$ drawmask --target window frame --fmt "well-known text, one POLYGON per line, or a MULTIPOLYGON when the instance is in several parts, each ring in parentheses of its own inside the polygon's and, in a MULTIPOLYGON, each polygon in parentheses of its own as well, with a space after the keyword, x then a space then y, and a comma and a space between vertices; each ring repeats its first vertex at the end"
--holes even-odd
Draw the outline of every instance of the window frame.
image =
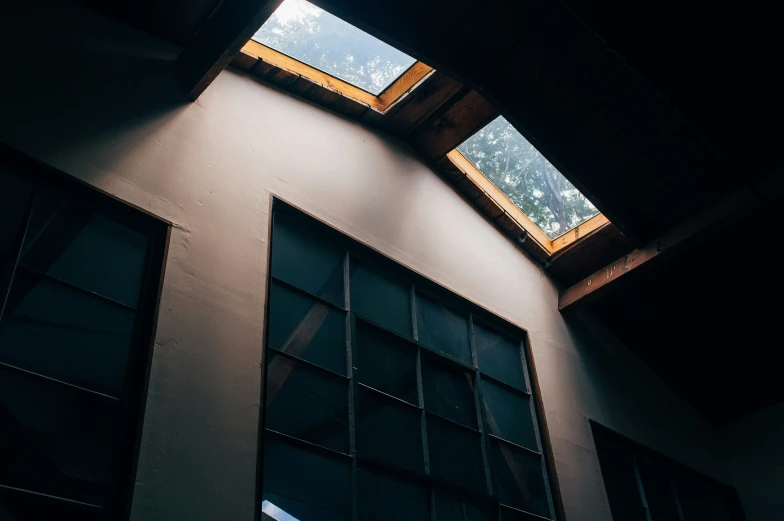
POLYGON ((251 39, 243 47, 241 52, 245 54, 303 78, 315 84, 342 95, 367 107, 381 114, 385 113, 433 73, 434 69, 418 60, 397 78, 379 94, 375 95, 274 49, 251 39))
MULTIPOLYGON (((272 274, 273 237, 276 211, 294 212, 313 222, 312 226, 337 235, 347 244, 344 262, 344 284, 346 292, 350 292, 350 258, 372 265, 394 279, 404 279, 408 286, 413 333, 408 336, 364 316, 353 309, 349 298, 344 306, 334 306, 345 311, 348 332, 347 343, 350 360, 357 357, 356 323, 360 321, 419 350, 417 357, 417 384, 419 391, 418 405, 363 385, 372 392, 378 393, 420 412, 423 422, 432 417, 451 423, 459 430, 475 432, 480 436, 484 470, 483 480, 495 480, 489 457, 489 443, 493 442, 538 455, 540 460, 545 497, 552 517, 541 517, 504 504, 495 495, 490 496, 487 491, 471 491, 459 485, 447 483, 429 474, 428 437, 423 434, 426 473, 391 467, 368 459, 337 452, 314 445, 308 446, 316 454, 321 454, 337 461, 352 461, 353 473, 365 469, 393 479, 401 479, 414 486, 424 487, 436 494, 459 495, 467 505, 474 503, 492 506, 494 515, 518 515, 537 519, 563 521, 564 512, 554 457, 529 336, 527 330, 512 323, 360 242, 354 237, 322 221, 270 192, 270 211, 267 217, 268 240, 266 250, 268 271, 265 303, 261 377, 256 486, 256 520, 262 519, 262 505, 264 497, 264 466, 265 434, 279 440, 279 435, 265 428, 266 408, 268 329, 271 306, 268 293, 274 278, 272 274), (478 424, 475 428, 459 424, 427 409, 424 403, 422 369, 424 356, 432 356, 458 369, 472 372, 474 376, 474 398, 478 424), (485 431, 485 407, 482 401, 482 383, 485 379, 528 397, 538 449, 530 449, 485 431), (473 360, 470 364, 453 358, 422 342, 417 335, 416 297, 421 294, 467 316, 473 360), (478 366, 473 331, 474 322, 493 329, 500 334, 516 340, 525 380, 524 389, 518 389, 484 373, 478 366)), ((362 385, 354 374, 350 379, 350 395, 358 393, 362 385)), ((295 446, 307 446, 296 438, 287 436, 285 441, 295 446)), ((354 417, 355 398, 349 397, 349 417, 354 417)), ((349 493, 353 505, 357 502, 355 481, 349 493)), ((355 425, 350 421, 351 444, 355 446, 354 435, 355 425)), ((350 374, 356 362, 349 362, 350 374)), ((433 509, 432 496, 428 509, 433 509)))
POLYGON ((446 157, 476 188, 486 195, 494 203, 534 240, 546 254, 546 256, 551 257, 563 249, 571 245, 591 233, 609 224, 609 220, 601 212, 552 240, 515 205, 511 202, 505 194, 493 183, 467 158, 456 148, 447 153, 446 157))
MULTIPOLYGON (((17 257, 14 262, 14 269, 8 274, 0 273, 0 314, 21 260, 19 256, 37 195, 41 188, 58 189, 80 204, 87 204, 117 220, 143 229, 150 239, 145 259, 145 265, 136 312, 138 317, 134 326, 126 372, 127 383, 119 396, 121 411, 118 416, 122 418, 125 430, 117 434, 117 443, 105 507, 101 508, 106 518, 129 519, 131 511, 140 452, 155 337, 172 228, 172 223, 119 199, 5 144, 0 143, 0 169, 29 180, 32 188, 21 235, 15 244, 17 257)), ((0 486, 4 491, 24 497, 29 494, 33 497, 47 497, 56 502, 74 502, 68 498, 37 493, 31 490, 0 486)), ((35 378, 44 378, 86 392, 96 392, 34 372, 20 369, 35 378)), ((87 503, 79 503, 87 507, 94 506, 87 503)), ((111 299, 98 295, 103 300, 111 299)))

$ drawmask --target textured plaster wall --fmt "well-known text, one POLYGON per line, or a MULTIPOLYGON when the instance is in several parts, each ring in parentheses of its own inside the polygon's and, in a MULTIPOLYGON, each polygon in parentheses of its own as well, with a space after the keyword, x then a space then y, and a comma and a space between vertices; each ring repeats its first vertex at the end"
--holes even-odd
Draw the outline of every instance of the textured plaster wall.
POLYGON ((589 316, 563 317, 557 310, 557 289, 544 273, 421 162, 405 145, 231 71, 222 73, 196 104, 184 101, 174 79, 174 61, 178 50, 129 28, 67 4, 43 8, 40 3, 0 17, 0 56, 5 74, 0 86, 0 139, 116 197, 174 223, 157 332, 132 517, 136 521, 253 520, 267 242, 270 193, 276 194, 380 251, 529 331, 567 516, 570 521, 610 519, 588 421, 593 419, 724 481, 730 477, 716 457, 714 434, 667 386, 589 316))

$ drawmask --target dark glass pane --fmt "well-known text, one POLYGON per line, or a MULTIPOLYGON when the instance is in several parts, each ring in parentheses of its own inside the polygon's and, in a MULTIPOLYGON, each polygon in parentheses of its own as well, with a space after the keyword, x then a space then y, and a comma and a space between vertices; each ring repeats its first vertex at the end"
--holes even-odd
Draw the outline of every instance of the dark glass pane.
POLYGON ((676 487, 684 518, 688 521, 731 521, 736 519, 733 515, 722 488, 708 481, 694 477, 681 475, 676 478, 676 487))
POLYGON ((29 370, 115 395, 122 389, 134 325, 135 313, 124 308, 49 280, 18 272, 12 287, 4 318, 0 324, 0 360, 29 370))
POLYGON ((487 432, 527 448, 538 451, 531 411, 529 397, 498 385, 486 379, 482 379, 482 392, 484 403, 487 432))
POLYGON ((619 448, 613 444, 603 441, 600 436, 595 436, 596 444, 603 478, 612 514, 614 519, 628 519, 632 521, 645 521, 647 514, 644 508, 637 484, 634 467, 634 461, 631 453, 619 448))
POLYGON ((345 313, 335 309, 324 303, 297 293, 273 281, 270 288, 269 334, 268 338, 269 346, 320 366, 345 375, 347 371, 347 354, 345 313))
POLYGON ((463 521, 462 503, 455 499, 436 493, 435 496, 435 505, 436 521, 463 521))
POLYGON ((49 380, 0 367, 0 480, 1 484, 94 504, 103 504, 111 477, 113 442, 118 423, 119 402, 49 380))
POLYGON ((431 356, 426 356, 423 352, 422 363, 423 389, 424 390, 425 410, 476 429, 477 423, 473 385, 473 374, 467 370, 455 367, 445 362, 441 362, 431 356))
POLYGON ((540 458, 539 456, 497 441, 490 440, 490 456, 494 490, 501 503, 535 514, 546 517, 550 517, 540 458))
POLYGON ((15 257, 27 217, 27 212, 32 194, 32 187, 30 183, 14 175, 0 171, 0 270, 10 257, 15 257))
POLYGON ((43 194, 37 198, 30 228, 27 234, 21 264, 132 307, 137 307, 144 271, 148 239, 146 235, 95 212, 89 207, 63 200, 56 196, 43 194))
POLYGON ((267 356, 266 418, 266 428, 286 434, 293 437, 345 453, 349 451, 348 426, 348 381, 315 368, 293 361, 268 349, 267 356))
POLYGON ((479 368, 481 372, 517 388, 526 390, 525 380, 521 358, 520 341, 510 339, 501 334, 475 323, 474 327, 475 333, 475 341, 479 368))
POLYGON ((416 347, 401 340, 392 335, 372 326, 356 320, 357 376, 359 382, 416 405, 418 404, 418 399, 416 369, 416 347))
POLYGON ((431 473, 437 479, 461 486, 469 488, 478 492, 484 492, 486 488, 481 449, 481 435, 477 432, 473 432, 432 416, 427 416, 427 433, 431 473))
POLYGON ((467 316, 459 314, 447 307, 417 294, 417 315, 418 337, 420 341, 442 352, 467 363, 473 365, 470 348, 467 316))
MULTIPOLYGON (((501 521, 541 521, 542 518, 527 513, 503 506, 500 507, 501 513, 501 521)), ((621 521, 628 521, 624 518, 621 518, 621 521)))
POLYGON ((496 509, 489 507, 480 507, 467 504, 466 507, 466 521, 497 521, 496 509))
POLYGON ((360 387, 359 392, 359 404, 357 416, 357 449, 360 456, 394 466, 418 472, 424 472, 421 427, 421 414, 419 410, 401 403, 394 399, 360 387))
POLYGON ((263 483, 263 510, 272 511, 276 508, 280 509, 300 520, 347 521, 350 517, 350 468, 348 464, 330 459, 278 442, 268 435, 264 439, 263 483))
POLYGON ((428 494, 425 489, 408 484, 364 470, 358 470, 358 516, 360 521, 429 521, 428 494))
POLYGON ((400 283, 387 276, 383 275, 381 271, 359 263, 352 263, 350 284, 351 290, 351 308, 358 314, 407 337, 412 337, 410 298, 410 291, 408 286, 400 283))
POLYGON ((284 211, 276 211, 272 250, 272 275, 323 299, 343 307, 345 306, 344 287, 344 266, 345 246, 339 235, 330 232, 323 227, 309 223, 309 219, 296 216, 284 211))
POLYGON ((20 491, 0 489, 0 521, 46 521, 50 520, 63 521, 97 521, 106 519, 106 513, 103 509, 36 494, 31 494, 20 491))
POLYGON ((678 518, 678 510, 673 487, 669 470, 655 463, 641 459, 639 461, 639 471, 649 510, 654 518, 670 519, 674 520, 678 518))

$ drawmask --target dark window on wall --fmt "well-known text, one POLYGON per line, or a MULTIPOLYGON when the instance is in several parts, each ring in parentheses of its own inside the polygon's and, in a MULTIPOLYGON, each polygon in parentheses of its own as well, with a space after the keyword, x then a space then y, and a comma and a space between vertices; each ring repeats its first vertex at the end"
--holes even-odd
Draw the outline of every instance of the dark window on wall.
POLYGON ((737 494, 734 489, 699 474, 648 448, 631 441, 592 421, 592 429, 613 519, 619 521, 738 521, 744 520, 737 494))
POLYGON ((313 521, 366 520, 478 521, 555 519, 553 493, 526 356, 525 333, 282 203, 274 201, 273 221, 260 464, 260 519, 313 521))
POLYGON ((0 518, 4 521, 121 519, 127 514, 132 486, 154 323, 167 231, 163 223, 84 186, 5 147, 0 147, 0 518))

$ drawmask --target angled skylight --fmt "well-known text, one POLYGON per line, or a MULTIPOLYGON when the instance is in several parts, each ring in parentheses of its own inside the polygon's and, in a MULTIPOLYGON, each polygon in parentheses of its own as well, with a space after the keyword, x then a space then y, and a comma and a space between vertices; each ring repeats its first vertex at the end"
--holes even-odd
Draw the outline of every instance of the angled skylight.
POLYGON ((456 148, 518 208, 552 240, 581 224, 600 212, 537 150, 503 117, 499 117, 456 148))
POLYGON ((416 60, 305 0, 285 0, 254 36, 252 40, 269 47, 377 96, 417 61, 416 60))

